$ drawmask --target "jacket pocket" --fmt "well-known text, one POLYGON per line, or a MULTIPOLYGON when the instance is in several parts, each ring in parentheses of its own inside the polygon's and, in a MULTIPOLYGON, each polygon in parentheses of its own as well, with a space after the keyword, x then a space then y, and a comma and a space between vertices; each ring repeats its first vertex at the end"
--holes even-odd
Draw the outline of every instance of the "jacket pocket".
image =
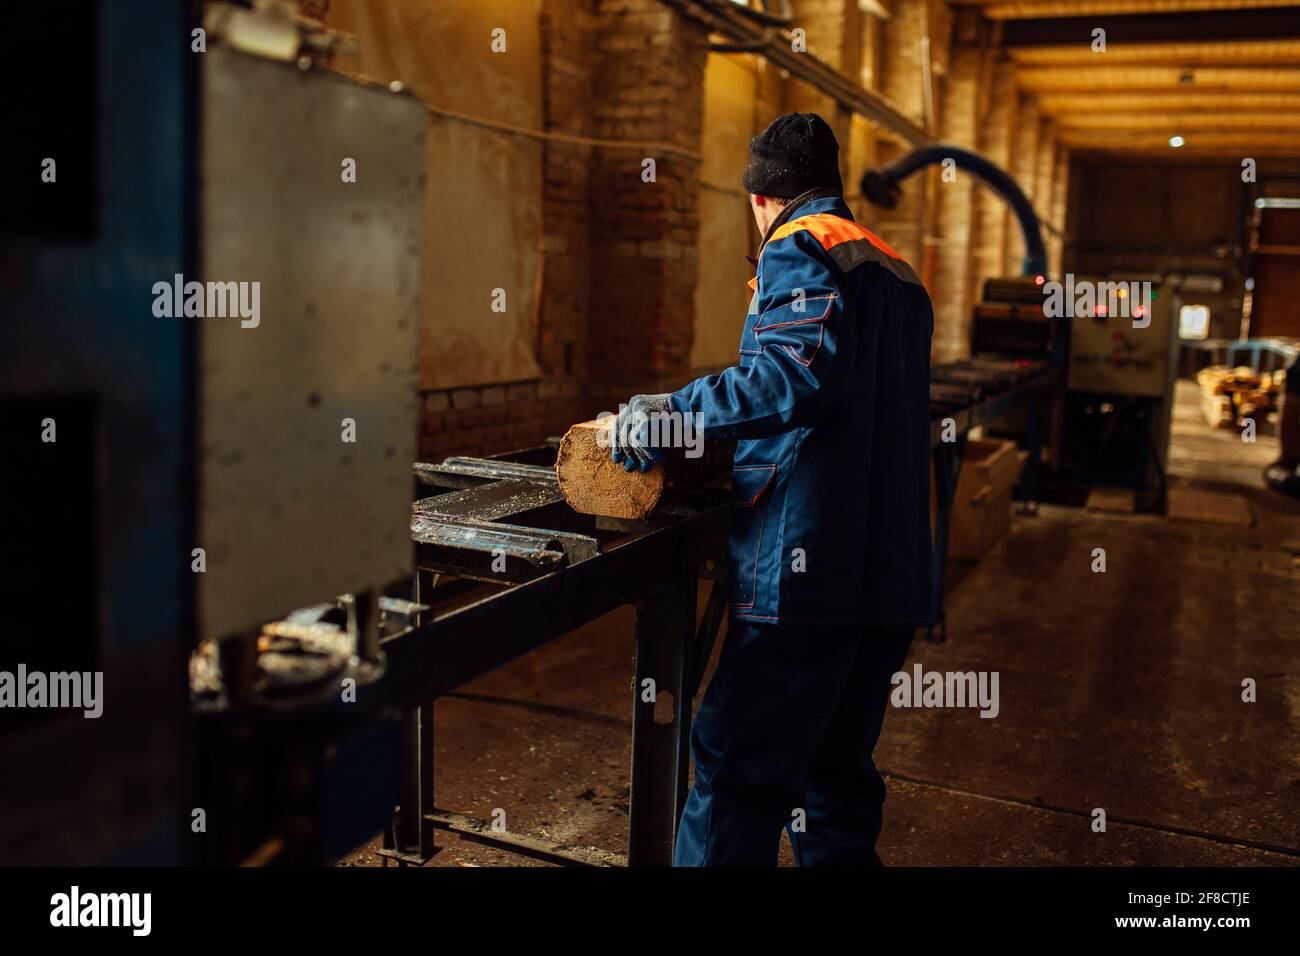
POLYGON ((776 472, 776 464, 746 464, 733 466, 731 489, 731 521, 729 546, 731 562, 731 603, 738 609, 754 608, 760 585, 759 578, 763 545, 771 496, 770 491, 776 472))
POLYGON ((754 329, 756 336, 771 330, 822 322, 826 320, 839 296, 835 291, 823 295, 793 298, 789 301, 773 307, 761 313, 754 329))
POLYGON ((822 346, 825 334, 825 324, 839 295, 833 292, 824 295, 795 299, 770 309, 760 315, 754 329, 754 336, 760 352, 775 345, 784 350, 793 360, 806 367, 810 366, 822 346), (816 337, 812 335, 810 326, 816 327, 816 337), (765 332, 768 336, 766 341, 763 337, 765 332))

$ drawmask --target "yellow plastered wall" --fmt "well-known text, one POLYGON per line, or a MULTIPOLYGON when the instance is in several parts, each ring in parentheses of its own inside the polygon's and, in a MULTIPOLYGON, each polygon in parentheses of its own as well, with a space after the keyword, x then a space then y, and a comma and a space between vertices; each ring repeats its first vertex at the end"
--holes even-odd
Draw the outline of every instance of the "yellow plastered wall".
MULTIPOLYGON (((428 389, 528 379, 538 376, 534 318, 542 223, 542 146, 537 140, 434 114, 430 115, 426 145, 419 386, 428 389), (505 312, 493 311, 496 289, 504 290, 505 312)), ((397 79, 428 105, 534 130, 543 126, 538 0, 335 0, 328 6, 327 23, 359 37, 357 54, 336 56, 335 66, 386 84, 397 79), (496 29, 504 30, 504 53, 492 49, 496 29)))
POLYGON ((696 289, 694 339, 691 357, 692 368, 700 370, 736 364, 739 338, 751 295, 747 283, 754 273, 745 257, 753 254, 757 241, 756 229, 741 179, 748 157, 748 141, 755 131, 755 106, 757 94, 757 66, 753 57, 715 54, 708 58, 705 79, 704 157, 701 169, 699 252, 699 277, 696 289))

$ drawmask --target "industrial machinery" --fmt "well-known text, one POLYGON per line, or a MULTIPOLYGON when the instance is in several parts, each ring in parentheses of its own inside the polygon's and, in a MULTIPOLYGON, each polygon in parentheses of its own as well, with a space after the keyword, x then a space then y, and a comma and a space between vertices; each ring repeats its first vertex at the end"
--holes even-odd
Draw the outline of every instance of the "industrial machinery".
POLYGON ((423 862, 432 854, 434 829, 562 864, 607 865, 625 862, 619 853, 556 845, 499 830, 433 803, 432 700, 626 603, 636 606, 636 650, 632 691, 632 763, 630 783, 628 865, 670 863, 676 823, 687 792, 691 709, 726 608, 728 495, 719 488, 704 488, 639 521, 594 517, 570 510, 558 489, 554 468, 558 440, 543 446, 489 458, 450 458, 440 464, 420 463, 415 468, 422 490, 410 519, 418 572, 417 601, 429 608, 420 612, 418 627, 385 639, 383 646, 390 667, 383 696, 407 711, 399 813, 385 843, 385 854, 403 862, 423 862), (640 692, 648 678, 654 681, 656 697, 671 702, 671 710, 655 719, 655 703, 640 692), (696 627, 699 580, 711 581, 710 597, 696 627))
POLYGON ((413 619, 415 609, 393 598, 411 581, 409 463, 414 456, 426 111, 415 97, 354 83, 331 72, 242 52, 236 35, 228 44, 215 39, 199 61, 199 174, 196 288, 237 285, 241 312, 194 317, 199 431, 196 581, 198 650, 192 660, 197 805, 206 809, 207 832, 194 848, 200 862, 329 861, 382 830, 392 812, 396 783, 401 714, 378 699, 387 669, 379 638, 413 619), (352 159, 363 174, 342 177, 340 162, 352 159))
POLYGON ((205 277, 261 275, 266 318, 256 329, 231 322, 202 326, 199 344, 204 426, 200 534, 211 547, 199 590, 201 646, 192 661, 199 804, 208 808, 209 833, 199 858, 208 862, 327 862, 383 831, 385 856, 405 865, 430 859, 437 827, 560 863, 606 864, 623 860, 617 853, 545 845, 434 805, 432 708, 435 699, 626 602, 637 604, 637 685, 648 676, 674 703, 668 723, 654 721, 654 705, 634 695, 628 864, 667 863, 687 779, 689 711, 725 607, 725 582, 716 583, 703 627, 696 631, 697 578, 724 575, 726 498, 719 492, 685 501, 641 524, 579 516, 565 505, 556 485, 553 445, 493 458, 417 464, 419 500, 411 504, 425 111, 415 98, 217 47, 204 60, 201 253, 205 277), (336 157, 354 157, 365 174, 341 182, 336 157))
MULTIPOLYGON (((1053 379, 1043 402, 1004 403, 996 416, 986 415, 986 432, 1016 439, 1029 456, 1016 494, 1031 503, 1045 487, 1054 499, 1095 485, 1120 484, 1136 490, 1135 508, 1162 506, 1177 345, 1170 289, 1149 277, 1049 277, 1039 222, 1030 202, 1009 175, 980 154, 951 144, 935 143, 915 149, 888 166, 866 172, 861 182, 863 193, 874 204, 891 209, 898 201, 901 183, 919 170, 947 160, 975 175, 1006 199, 1016 216, 1026 249, 1021 278, 988 279, 982 302, 975 307, 971 330, 971 360, 932 367, 932 400, 977 401, 982 391, 997 389, 998 361, 1014 363, 1012 367, 1039 367, 1053 379), (1045 442, 1050 473, 1044 482, 1040 449, 1045 442), (962 387, 974 389, 963 397, 962 387)), ((936 486, 941 492, 955 489, 957 464, 950 465, 951 484, 940 461, 943 451, 936 449, 936 486)), ((936 525, 936 565, 941 565, 947 527, 940 496, 936 525)))
MULTIPOLYGON (((416 466, 420 500, 411 508, 425 110, 412 96, 354 84, 330 73, 240 52, 213 39, 196 76, 201 119, 193 263, 159 270, 178 302, 191 297, 190 281, 234 283, 239 314, 173 314, 172 322, 190 321, 198 426, 194 542, 182 566, 195 587, 197 647, 189 660, 194 777, 180 859, 223 864, 328 862, 382 831, 386 855, 404 864, 429 859, 436 827, 562 863, 620 863, 621 854, 549 846, 492 828, 432 803, 433 700, 626 602, 637 605, 637 681, 649 676, 673 707, 667 724, 654 721, 655 707, 633 694, 633 759, 627 863, 666 863, 687 781, 689 712, 725 608, 725 581, 719 581, 697 633, 697 576, 724 576, 726 495, 706 492, 640 524, 589 518, 570 511, 556 489, 553 445, 491 459, 459 459, 416 466), (338 157, 354 157, 362 175, 341 180, 338 157)), ((69 415, 66 448, 75 440, 69 415)))
MULTIPOLYGON (((554 445, 500 457, 421 464, 413 478, 426 111, 410 94, 353 83, 304 61, 251 55, 213 29, 202 54, 191 51, 189 3, 151 3, 110 18, 84 17, 71 26, 37 11, 21 32, 39 48, 76 50, 62 81, 41 87, 47 114, 60 114, 69 156, 95 158, 88 169, 60 159, 59 175, 78 191, 28 190, 35 206, 5 210, 4 252, 24 281, 0 283, 0 425, 20 464, 4 471, 6 540, 21 543, 30 557, 6 577, 5 601, 17 614, 0 668, 103 672, 103 718, 30 710, 0 725, 0 757, 14 772, 0 796, 0 859, 6 863, 321 863, 385 832, 388 855, 402 863, 428 859, 437 826, 566 862, 619 863, 618 855, 540 847, 433 805, 431 713, 435 698, 625 603, 637 605, 637 677, 654 677, 661 711, 634 695, 628 863, 666 863, 686 783, 690 706, 725 608, 726 493, 714 488, 634 525, 577 516, 561 501, 553 473, 554 445), (125 57, 143 65, 114 84, 121 97, 87 97, 125 57), (715 580, 701 628, 695 614, 700 576, 715 580), (361 171, 350 180, 339 173, 346 157, 361 171)), ((15 159, 17 170, 41 170, 40 136, 15 159)))
POLYGON ((1061 302, 1072 314, 1063 446, 1056 481, 1065 486, 1117 485, 1134 489, 1136 509, 1159 509, 1163 504, 1178 341, 1171 288, 1159 280, 1068 276, 1062 285, 1061 302))
POLYGON ((225 828, 216 860, 259 858, 327 862, 382 829, 385 856, 401 864, 421 864, 434 856, 436 830, 562 865, 668 865, 676 824, 687 790, 691 709, 725 612, 727 495, 717 487, 696 492, 638 522, 579 515, 564 503, 553 472, 557 442, 489 458, 456 458, 414 466, 420 492, 409 517, 417 577, 378 601, 380 674, 364 671, 364 661, 347 662, 349 649, 360 644, 349 603, 317 605, 263 627, 259 647, 229 638, 218 645, 219 662, 196 655, 204 791, 218 798, 238 833, 225 828), (600 848, 563 846, 499 829, 433 801, 433 709, 437 698, 624 604, 636 606, 628 849, 626 855, 600 848), (656 721, 656 705, 640 692, 648 678, 672 709, 656 721), (697 626, 699 580, 711 580, 711 594, 697 626), (394 751, 385 729, 400 724, 400 746, 394 751), (331 645, 344 649, 334 669, 327 662, 331 645), (357 691, 350 698, 337 692, 351 678, 357 691))
POLYGON ((953 502, 968 435, 973 428, 1014 437, 1027 456, 1017 493, 1027 511, 1034 509, 1039 495, 1042 454, 1049 423, 1059 405, 1061 381, 1061 357, 1067 345, 1067 333, 1062 321, 1045 316, 1036 278, 987 280, 984 290, 984 302, 977 306, 971 328, 971 358, 930 366, 930 393, 935 510, 933 569, 936 624, 930 629, 931 639, 942 640, 947 630, 943 611, 943 588, 953 502))
POLYGON ((358 832, 364 821, 383 820, 384 856, 403 864, 422 864, 435 853, 434 832, 439 829, 510 851, 566 865, 668 864, 688 777, 688 738, 692 706, 725 611, 727 496, 717 488, 696 492, 638 522, 581 515, 567 507, 557 487, 554 462, 558 442, 489 458, 454 458, 414 466, 420 492, 409 517, 417 576, 377 602, 381 617, 372 666, 358 649, 367 643, 353 599, 307 608, 264 626, 256 638, 228 638, 195 656, 192 676, 199 716, 202 787, 231 823, 218 829, 212 859, 331 860, 380 829, 358 832), (637 608, 628 852, 558 845, 506 831, 434 803, 433 710, 435 699, 626 603, 637 608), (648 678, 672 707, 662 722, 640 690, 648 678), (697 591, 699 578, 712 580, 711 596, 697 628, 697 591), (393 751, 384 728, 401 725, 400 752, 393 751))

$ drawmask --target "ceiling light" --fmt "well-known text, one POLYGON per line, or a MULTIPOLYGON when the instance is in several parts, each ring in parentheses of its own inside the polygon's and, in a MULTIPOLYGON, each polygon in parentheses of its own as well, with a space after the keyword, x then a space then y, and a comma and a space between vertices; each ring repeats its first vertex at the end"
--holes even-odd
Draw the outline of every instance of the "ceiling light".
POLYGON ((1171 148, 1180 148, 1186 143, 1183 137, 1179 135, 1169 137, 1168 144, 1171 148))

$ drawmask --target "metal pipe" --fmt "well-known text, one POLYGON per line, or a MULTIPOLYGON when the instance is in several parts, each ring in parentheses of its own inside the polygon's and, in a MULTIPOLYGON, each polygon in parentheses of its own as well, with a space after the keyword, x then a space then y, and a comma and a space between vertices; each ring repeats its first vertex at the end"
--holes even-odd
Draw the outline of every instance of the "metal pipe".
POLYGON ((1008 173, 979 153, 958 146, 941 143, 931 143, 906 154, 888 166, 867 171, 863 176, 861 186, 864 196, 874 205, 890 209, 895 207, 901 194, 899 183, 919 170, 951 158, 956 166, 975 174, 1008 202, 1016 216, 1023 235, 1026 251, 1022 266, 1022 275, 1034 276, 1046 273, 1047 261, 1040 222, 1029 199, 1008 173))
POLYGON ((752 52, 834 100, 839 106, 872 121, 909 144, 920 144, 929 139, 924 129, 886 98, 851 81, 831 66, 808 52, 795 53, 788 36, 758 22, 765 15, 760 11, 739 6, 726 0, 661 0, 666 6, 724 36, 728 42, 709 46, 717 52, 752 52))

